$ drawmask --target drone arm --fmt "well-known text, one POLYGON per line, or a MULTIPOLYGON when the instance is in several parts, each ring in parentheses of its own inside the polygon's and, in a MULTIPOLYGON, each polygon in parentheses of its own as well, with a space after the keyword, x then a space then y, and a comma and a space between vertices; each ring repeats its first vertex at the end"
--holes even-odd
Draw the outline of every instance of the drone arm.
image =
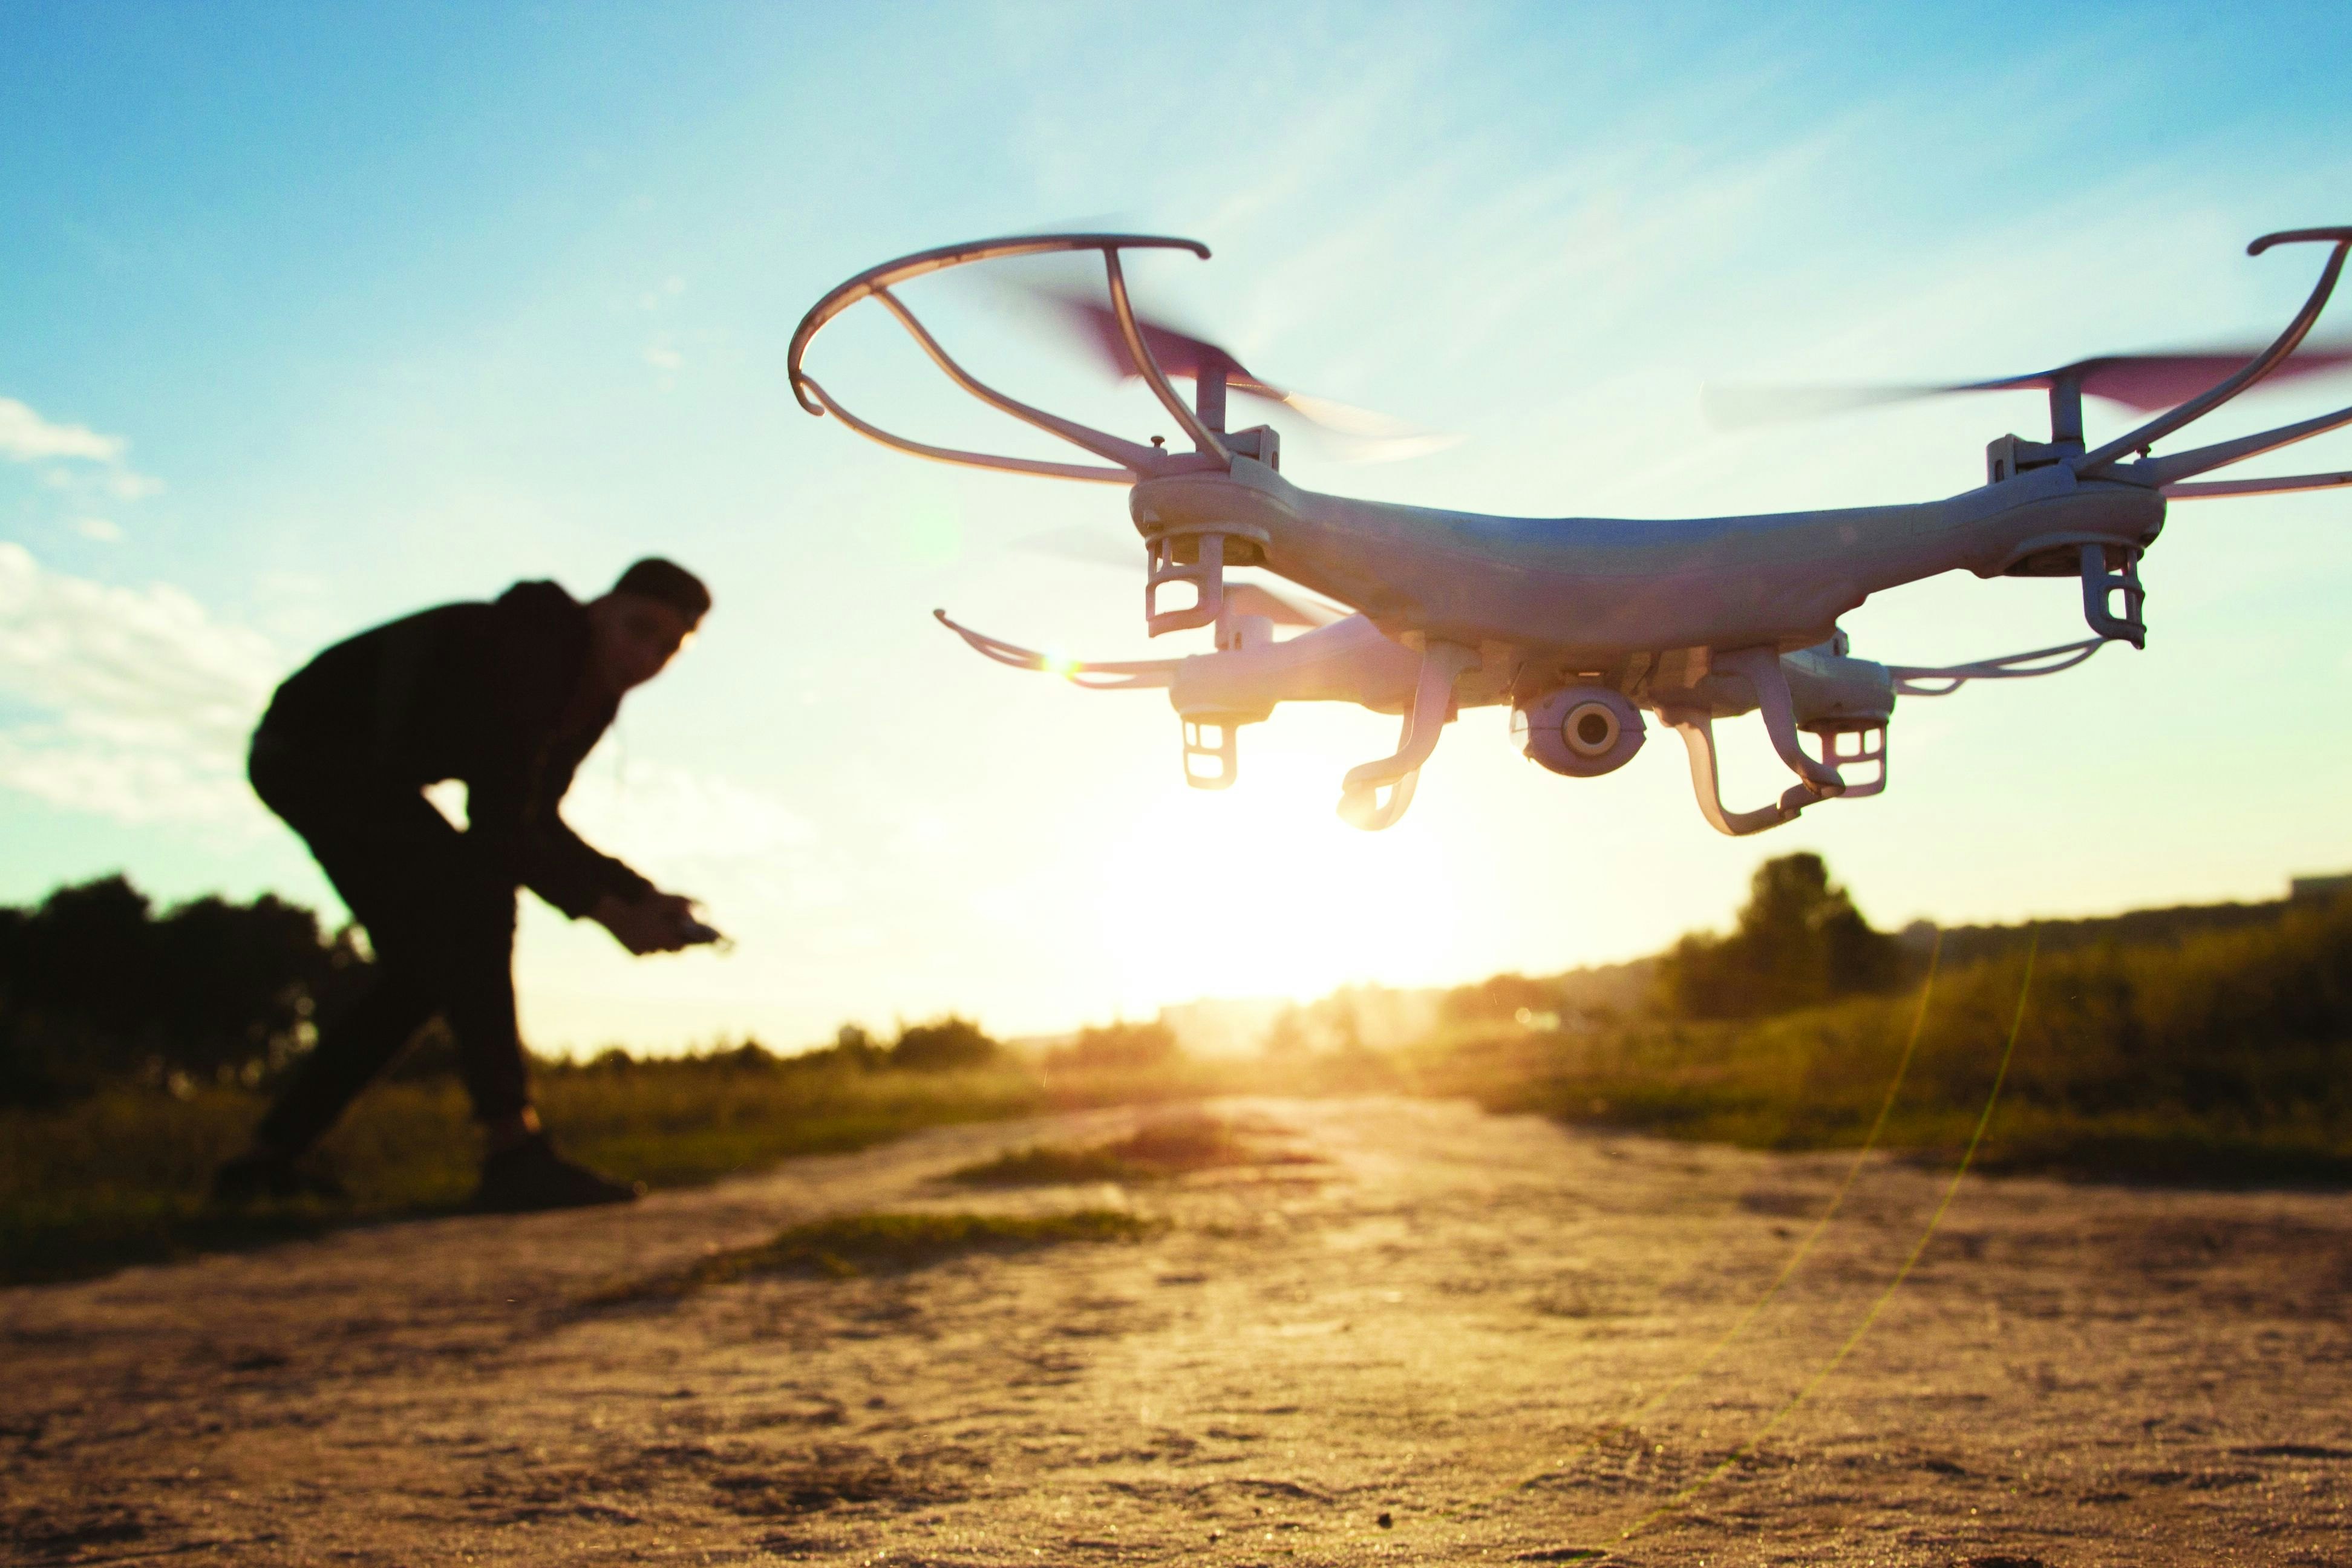
POLYGON ((1117 689, 1159 688, 1171 685, 1177 660, 1112 662, 1087 662, 1061 659, 995 638, 957 623, 942 610, 935 609, 934 617, 985 657, 1009 667, 1061 675, 1075 684, 1093 689, 1117 689))
POLYGON ((930 446, 897 436, 867 423, 845 409, 811 377, 803 376, 802 386, 818 403, 820 412, 832 414, 855 432, 887 447, 933 461, 1068 479, 1126 485, 1135 482, 1135 473, 1124 468, 1100 468, 1005 457, 930 446))
POLYGON ((998 410, 1098 456, 1123 465, 1131 479, 1151 470, 1162 458, 1158 451, 1042 411, 1001 393, 974 378, 950 357, 908 310, 887 287, 876 286, 871 295, 887 308, 935 363, 963 390, 998 410))
POLYGON ((2078 476, 2090 476, 2110 467, 2129 453, 2146 447, 2214 411, 2268 375, 2299 346, 2326 306, 2344 268, 2347 251, 2352 249, 2352 228, 2328 228, 2283 232, 2263 237, 2249 245, 2248 255, 2258 256, 2276 244, 2329 242, 2333 248, 2317 284, 2301 310, 2276 341, 2236 374, 2191 400, 2160 415, 2137 428, 2073 461, 2072 467, 2078 476))
POLYGON ((1897 696, 1927 697, 1947 695, 1975 679, 2024 679, 2057 673, 2082 664, 2098 652, 2109 639, 2102 637, 1960 665, 1943 667, 1889 666, 1897 696))
POLYGON ((1137 370, 1199 450, 1230 468, 1231 454, 1219 438, 1174 392, 1142 336, 1132 309, 1117 249, 1106 247, 1104 253, 1109 295, 1119 331, 1137 370))

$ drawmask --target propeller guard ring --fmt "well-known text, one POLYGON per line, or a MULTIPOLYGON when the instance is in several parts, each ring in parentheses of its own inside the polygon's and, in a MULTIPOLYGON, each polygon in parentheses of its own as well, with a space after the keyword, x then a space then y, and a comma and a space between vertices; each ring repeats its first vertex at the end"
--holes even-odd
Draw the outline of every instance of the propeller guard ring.
POLYGON ((1206 404, 1198 413, 1177 395, 1146 342, 1129 297, 1119 254, 1128 249, 1179 249, 1207 260, 1212 253, 1204 243, 1182 237, 1100 233, 1015 236, 949 246, 908 255, 865 270, 836 286, 814 304, 797 325, 787 355, 788 377, 795 398, 811 416, 834 415, 857 433, 900 451, 936 461, 1055 479, 1125 484, 1203 469, 1230 470, 1233 458, 1206 404), (1011 257, 1094 250, 1102 254, 1112 312, 1136 370, 1193 444, 1192 453, 1173 453, 1125 439, 1019 402, 977 380, 949 356, 892 290, 892 285, 952 268, 1011 257), (807 349, 827 322, 868 298, 879 300, 948 377, 980 401, 1117 466, 1109 467, 1059 463, 938 447, 899 437, 852 414, 803 368, 807 349))

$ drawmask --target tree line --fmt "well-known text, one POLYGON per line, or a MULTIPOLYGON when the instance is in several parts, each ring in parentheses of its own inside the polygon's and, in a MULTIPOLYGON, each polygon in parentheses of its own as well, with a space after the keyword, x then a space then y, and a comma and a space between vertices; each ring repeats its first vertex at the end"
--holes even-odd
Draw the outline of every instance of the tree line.
POLYGON ((329 934, 310 910, 267 894, 246 903, 206 896, 158 913, 149 898, 119 875, 58 889, 33 908, 0 908, 0 1103, 40 1105, 72 1099, 115 1082, 258 1082, 308 1047, 315 1037, 314 1018, 366 979, 371 962, 351 928, 329 934))
POLYGON ((1845 998, 1901 991, 1917 980, 1929 947, 1873 928, 1817 853, 1800 852, 1767 860, 1752 874, 1748 899, 1728 933, 1688 932, 1654 958, 1549 977, 1505 973, 1450 991, 1442 1008, 1446 1022, 1472 1026, 1510 1020, 1540 1027, 1599 1028, 1638 1016, 1699 1021, 1760 1018, 1845 998))
MULTIPOLYGON (((368 980, 371 960, 352 927, 329 933, 311 910, 267 894, 246 904, 209 896, 161 910, 120 875, 58 889, 33 908, 0 908, 0 1104, 52 1105, 121 1082, 175 1088, 208 1083, 263 1084, 312 1044, 317 1026, 368 980)), ((1459 1025, 1510 1018, 1542 1028, 1606 1028, 1635 1017, 1700 1022, 1764 1019, 1853 998, 1887 995, 1917 984, 1928 947, 1873 928, 1818 854, 1796 853, 1763 862, 1731 931, 1688 933, 1654 959, 1618 967, 1600 1003, 1591 977, 1499 975, 1448 994, 1443 1015, 1459 1025)), ((902 1026, 888 1039, 847 1024, 830 1044, 793 1058, 805 1066, 950 1072, 994 1063, 1003 1048, 975 1022, 956 1016, 902 1026)), ((2276 911, 2230 909, 2146 911, 2105 921, 2063 923, 2045 931, 2044 955, 2061 948, 2275 923, 2276 911)), ((1166 1025, 1119 1023, 1088 1028, 1043 1058, 1048 1070, 1145 1070, 1167 1065, 1181 1053, 1166 1025)), ((1944 952, 1946 965, 2009 952, 2023 933, 1990 929, 1956 932, 1944 952)), ((430 1029, 397 1071, 410 1077, 443 1070, 450 1054, 446 1037, 430 1029)), ((710 1057, 740 1064, 782 1059, 751 1043, 710 1057)), ((589 1065, 625 1066, 627 1054, 614 1050, 589 1065)))
MULTIPOLYGON (((127 1081, 174 1088, 203 1083, 263 1084, 314 1042, 318 1025, 367 982, 372 961, 352 926, 328 932, 312 910, 268 894, 243 903, 211 895, 162 910, 119 874, 56 890, 35 907, 0 909, 0 1104, 51 1105, 127 1081)), ((1658 961, 1655 994, 1664 1009, 1691 1017, 1753 1016, 1902 984, 1909 976, 1900 942, 1871 929, 1815 854, 1769 860, 1756 874, 1749 903, 1729 936, 1687 935, 1658 961)), ((1002 1047, 973 1021, 954 1016, 904 1026, 887 1041, 851 1024, 814 1056, 863 1068, 940 1071, 982 1066, 996 1058, 1002 1047)), ((1172 1060, 1178 1044, 1164 1025, 1117 1023, 1087 1029, 1047 1058, 1048 1068, 1141 1069, 1172 1060)), ((1464 991, 1465 1005, 1543 1006, 1545 983, 1504 976, 1464 991)), ((445 1066, 448 1043, 430 1030, 405 1065, 409 1073, 445 1066)))
MULTIPOLYGON (((329 932, 311 910, 268 894, 243 903, 211 895, 161 910, 121 875, 58 889, 34 907, 0 907, 0 1105, 36 1107, 61 1104, 120 1084, 184 1090, 201 1085, 262 1086, 315 1043, 318 1028, 367 984, 373 962, 352 926, 329 932)), ((940 1072, 987 1067, 1001 1058, 1003 1047, 973 1020, 952 1016, 899 1026, 890 1037, 845 1024, 831 1044, 795 1058, 806 1066, 940 1072)), ((1055 1068, 1139 1068, 1165 1064, 1178 1054, 1175 1039, 1164 1025, 1116 1023, 1087 1029, 1045 1059, 1055 1068)), ((451 1045, 437 1025, 425 1030, 394 1072, 402 1077, 428 1076, 449 1067, 451 1045)), ((783 1059, 747 1041, 709 1058, 740 1066, 783 1059)), ((613 1069, 632 1064, 617 1047, 591 1063, 613 1069)))

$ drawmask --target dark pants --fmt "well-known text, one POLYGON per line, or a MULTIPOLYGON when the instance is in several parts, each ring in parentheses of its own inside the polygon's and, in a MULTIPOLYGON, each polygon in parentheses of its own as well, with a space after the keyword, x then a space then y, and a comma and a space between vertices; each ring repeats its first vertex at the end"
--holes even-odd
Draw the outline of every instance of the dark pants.
POLYGON ((295 1154, 313 1144, 429 1019, 440 1015, 455 1036, 459 1066, 478 1119, 491 1121, 516 1114, 528 1105, 528 1082, 518 1026, 511 969, 517 893, 416 789, 373 779, 361 767, 313 754, 267 733, 257 736, 250 756, 249 777, 263 801, 301 836, 371 942, 376 960, 369 987, 335 1018, 324 1020, 316 1047, 302 1059, 257 1131, 257 1142, 295 1154))

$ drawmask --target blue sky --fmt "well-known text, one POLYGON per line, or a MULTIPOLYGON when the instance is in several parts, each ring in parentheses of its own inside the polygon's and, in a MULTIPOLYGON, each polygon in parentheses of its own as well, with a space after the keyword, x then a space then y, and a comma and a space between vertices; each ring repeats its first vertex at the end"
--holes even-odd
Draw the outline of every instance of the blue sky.
MULTIPOLYGON (((1996 919, 2275 893, 2288 873, 2352 865, 2342 626, 2352 567, 2342 495, 2179 507, 2147 564, 2153 639, 2062 679, 1904 706, 1889 794, 1738 844, 1704 827, 1671 743, 1601 781, 1556 780, 1516 755, 1494 710, 1454 726, 1398 829, 1366 837, 1332 816, 1339 773, 1393 743, 1392 720, 1300 709, 1244 733, 1242 784, 1219 796, 1182 789, 1173 716, 1157 698, 1083 693, 982 664, 928 621, 935 604, 1013 639, 1111 657, 1142 652, 1135 581, 1015 548, 1056 530, 1131 540, 1117 492, 940 470, 883 451, 793 405, 782 370, 793 323, 835 281, 903 251, 1010 230, 1104 225, 1202 237, 1217 258, 1138 262, 1138 289, 1277 379, 1461 436, 1440 454, 1370 465, 1294 429, 1285 468, 1310 488, 1501 512, 1665 516, 1927 499, 1976 483, 1985 440, 2041 418, 2037 397, 1961 399, 1763 431, 1710 429, 1697 402, 1710 380, 1990 377, 2094 353, 2266 336, 2308 288, 2315 256, 2242 254, 2267 229, 2352 220, 2351 16, 2340 6, 1632 7, 0 7, 0 900, 122 868, 163 898, 274 889, 332 908, 316 869, 238 782, 238 741, 275 680, 336 637, 412 608, 551 575, 585 595, 650 549, 702 570, 719 597, 708 630, 583 771, 574 818, 740 935, 735 952, 632 963, 599 932, 532 910, 520 956, 528 1023, 541 1044, 672 1044, 748 1028, 782 1045, 956 1006, 1022 1033, 1205 994, 1316 994, 1346 980, 1421 984, 1628 956, 1729 912, 1761 855, 1819 848, 1876 918, 1996 919)), ((1963 578, 1883 595, 1847 622, 1864 654, 1934 663, 2074 637, 2071 586, 1963 578)), ((945 279, 907 296, 988 372, 1139 435, 1160 426, 984 287, 945 279)), ((816 368, 856 407, 933 437, 1033 449, 962 406, 878 323, 846 321, 820 343, 816 368)), ((2251 398, 2237 428, 2344 402, 2343 380, 2251 398)), ((2341 437, 2274 467, 2346 467, 2341 437)), ((1760 796, 1771 766, 1748 755, 1731 787, 1760 796)))

